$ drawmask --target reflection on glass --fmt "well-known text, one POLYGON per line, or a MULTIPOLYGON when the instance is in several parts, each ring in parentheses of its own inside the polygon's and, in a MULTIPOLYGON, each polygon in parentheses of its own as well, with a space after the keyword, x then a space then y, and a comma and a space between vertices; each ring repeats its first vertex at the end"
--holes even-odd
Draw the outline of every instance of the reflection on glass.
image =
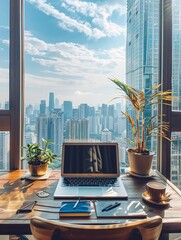
POLYGON ((0 5, 0 87, 0 109, 4 109, 8 110, 9 108, 9 3, 10 5, 9 0, 1 0, 0 5))
POLYGON ((171 179, 173 183, 181 189, 181 132, 172 132, 172 136, 171 134, 172 139, 171 156, 171 179))
POLYGON ((117 173, 117 163, 118 159, 116 145, 107 145, 109 144, 103 145, 94 145, 93 143, 88 145, 83 145, 81 144, 77 145, 71 144, 65 145, 63 155, 64 169, 64 173, 93 173, 97 174, 104 173, 117 173))
POLYGON ((5 131, 0 131, 0 170, 9 170, 9 159, 10 143, 10 136, 9 132, 5 131))

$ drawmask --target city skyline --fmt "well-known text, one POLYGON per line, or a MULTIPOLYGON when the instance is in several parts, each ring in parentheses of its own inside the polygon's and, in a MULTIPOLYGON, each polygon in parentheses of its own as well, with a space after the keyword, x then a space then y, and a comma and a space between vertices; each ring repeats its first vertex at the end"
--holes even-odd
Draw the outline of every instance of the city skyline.
MULTIPOLYGON (((26 104, 34 104, 39 103, 41 99, 48 100, 48 92, 53 91, 62 103, 65 99, 72 101, 77 105, 83 102, 90 104, 105 103, 110 101, 115 95, 115 88, 108 78, 114 76, 125 81, 125 53, 126 31, 126 1, 115 0, 110 2, 106 0, 98 1, 75 1, 69 0, 55 1, 25 0, 25 30, 24 34, 25 44, 25 100, 26 104)), ((0 52, 2 56, 0 60, 0 81, 1 87, 0 102, 4 102, 7 99, 8 87, 7 81, 8 77, 8 61, 9 35, 8 18, 4 15, 2 9, 2 17, 0 21, 1 36, 0 47, 0 52)), ((3 1, 7 9, 8 7, 8 1, 3 1)))

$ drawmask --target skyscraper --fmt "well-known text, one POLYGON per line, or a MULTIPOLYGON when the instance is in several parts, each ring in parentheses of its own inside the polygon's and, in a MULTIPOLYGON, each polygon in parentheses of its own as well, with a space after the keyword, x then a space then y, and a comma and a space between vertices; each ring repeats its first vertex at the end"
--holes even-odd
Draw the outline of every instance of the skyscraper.
POLYGON ((111 136, 111 132, 106 128, 102 130, 104 131, 101 132, 101 141, 104 142, 110 142, 112 140, 111 136))
POLYGON ((40 115, 42 116, 46 116, 46 100, 41 100, 40 107, 40 115))
POLYGON ((72 102, 70 101, 64 101, 63 104, 63 109, 64 121, 65 123, 68 119, 72 119, 73 113, 72 106, 72 102))
POLYGON ((88 140, 89 138, 89 121, 87 119, 83 119, 77 120, 71 119, 73 120, 68 120, 66 123, 66 132, 65 136, 66 140, 88 140))
POLYGON ((58 155, 59 158, 60 154, 60 148, 63 142, 63 120, 62 115, 63 115, 61 110, 59 109, 54 109, 54 111, 49 115, 48 120, 48 140, 51 140, 53 144, 48 147, 53 151, 51 152, 53 152, 58 155))
POLYGON ((89 115, 89 106, 87 104, 83 103, 79 105, 79 119, 84 119, 88 117, 89 115))
POLYGON ((54 94, 55 93, 51 92, 49 94, 49 113, 51 113, 54 108, 54 94))
POLYGON ((172 43, 173 41, 172 48, 172 88, 173 96, 175 96, 172 106, 172 109, 177 111, 181 111, 181 1, 179 0, 173 0, 172 3, 172 43))
POLYGON ((10 147, 9 142, 10 142, 9 138, 10 138, 9 132, 3 131, 5 132, 0 132, 0 169, 7 170, 9 170, 9 153, 10 147))
MULTIPOLYGON (((158 84, 158 55, 159 33, 159 0, 143 0, 127 0, 127 31, 126 54, 126 83, 131 86, 142 91, 146 94, 152 87, 158 84)), ((147 144, 147 148, 154 150, 156 147, 156 143, 155 138, 151 138, 147 144)), ((133 139, 131 127, 127 120, 127 137, 133 139)), ((128 103, 126 106, 126 110, 130 115, 134 116, 134 111, 128 103)), ((153 115, 153 110, 151 107, 146 110, 146 117, 147 119, 153 115)))
POLYGON ((47 140, 48 140, 48 117, 43 116, 45 117, 43 117, 39 116, 41 117, 37 117, 37 119, 35 120, 37 120, 36 124, 37 128, 36 126, 37 132, 37 143, 38 141, 41 145, 42 141, 42 137, 43 138, 47 140))
MULTIPOLYGON (((181 26, 181 1, 179 0, 173 0, 172 3, 172 57, 172 90, 174 98, 172 104, 172 110, 177 111, 181 111, 181 30, 180 32, 181 26)), ((173 142, 171 150, 171 179, 175 185, 179 187, 181 190, 181 132, 172 132, 172 142, 173 142)))

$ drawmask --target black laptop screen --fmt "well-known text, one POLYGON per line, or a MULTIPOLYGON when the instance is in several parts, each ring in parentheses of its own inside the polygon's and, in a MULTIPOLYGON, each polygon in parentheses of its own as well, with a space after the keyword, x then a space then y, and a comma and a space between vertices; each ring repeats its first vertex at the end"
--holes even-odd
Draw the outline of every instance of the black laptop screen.
POLYGON ((63 173, 68 174, 102 174, 117 174, 119 170, 118 171, 119 168, 118 164, 119 164, 118 158, 117 145, 115 144, 110 145, 98 144, 94 144, 96 145, 90 144, 91 145, 86 144, 80 145, 82 144, 74 145, 69 144, 64 146, 63 151, 63 173))

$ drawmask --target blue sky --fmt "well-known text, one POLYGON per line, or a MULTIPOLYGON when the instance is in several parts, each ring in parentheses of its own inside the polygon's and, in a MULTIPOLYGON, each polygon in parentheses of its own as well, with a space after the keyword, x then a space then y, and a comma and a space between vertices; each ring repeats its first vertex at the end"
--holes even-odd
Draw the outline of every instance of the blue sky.
MULTIPOLYGON (((65 100, 72 100, 75 106, 81 103, 87 103, 90 105, 96 105, 104 103, 108 103, 111 98, 115 96, 117 92, 115 86, 109 81, 108 77, 115 76, 123 80, 125 79, 125 51, 126 29, 126 0, 95 0, 91 1, 69 0, 25 0, 25 81, 26 83, 25 96, 26 103, 39 104, 41 99, 48 100, 48 94, 50 91, 55 92, 55 96, 59 99, 60 104, 65 100)), ((8 21, 5 15, 0 22, 0 52, 4 57, 0 59, 0 71, 1 75, 0 82, 5 82, 5 79, 8 75, 7 65, 5 59, 7 63, 8 37, 8 21)), ((6 96, 0 95, 0 102, 4 100, 6 96)))

